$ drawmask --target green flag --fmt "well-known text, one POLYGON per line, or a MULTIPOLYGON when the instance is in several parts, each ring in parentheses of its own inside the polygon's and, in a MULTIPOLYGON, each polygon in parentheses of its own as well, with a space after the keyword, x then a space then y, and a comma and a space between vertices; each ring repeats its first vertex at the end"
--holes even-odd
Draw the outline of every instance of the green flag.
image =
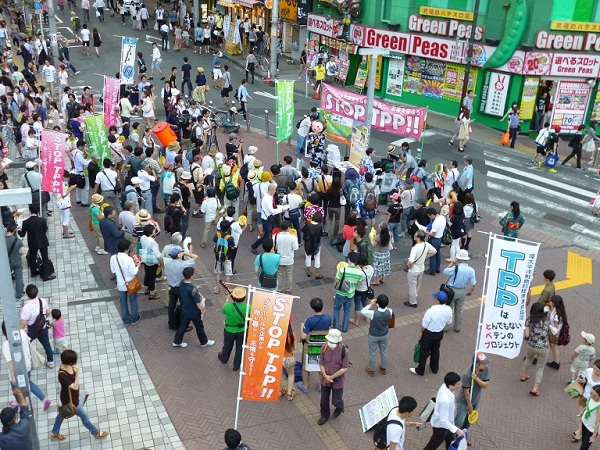
POLYGON ((294 81, 276 81, 276 97, 277 95, 276 112, 277 117, 276 126, 276 139, 278 143, 285 140, 292 135, 294 128, 294 81))
POLYGON ((110 152, 107 137, 107 131, 104 122, 104 114, 98 114, 86 118, 86 132, 91 153, 95 152, 99 154, 102 162, 105 159, 110 159, 110 152))

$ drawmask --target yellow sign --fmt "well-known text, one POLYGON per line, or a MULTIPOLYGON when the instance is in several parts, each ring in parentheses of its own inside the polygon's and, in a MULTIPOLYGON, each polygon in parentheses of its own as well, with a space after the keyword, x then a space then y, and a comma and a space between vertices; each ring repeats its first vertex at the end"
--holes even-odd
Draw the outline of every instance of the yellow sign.
POLYGON ((469 21, 473 21, 473 12, 447 9, 427 7, 428 6, 421 6, 419 12, 420 15, 431 16, 442 18, 469 21))
MULTIPOLYGON (((592 262, 591 258, 584 257, 576 253, 568 251, 567 256, 567 260, 566 279, 554 283, 556 291, 562 290, 588 284, 592 284, 592 262)), ((531 295, 540 295, 545 285, 540 285, 531 288, 531 295)))
POLYGON ((600 32, 600 23, 592 22, 583 22, 561 21, 551 21, 550 28, 552 30, 570 31, 591 32, 600 32))
POLYGON ((382 58, 383 59, 381 55, 378 55, 377 58, 376 74, 375 79, 375 89, 378 90, 380 89, 381 85, 382 62, 382 58))
POLYGON ((285 19, 292 21, 297 21, 297 13, 298 9, 296 0, 279 0, 279 17, 285 19))

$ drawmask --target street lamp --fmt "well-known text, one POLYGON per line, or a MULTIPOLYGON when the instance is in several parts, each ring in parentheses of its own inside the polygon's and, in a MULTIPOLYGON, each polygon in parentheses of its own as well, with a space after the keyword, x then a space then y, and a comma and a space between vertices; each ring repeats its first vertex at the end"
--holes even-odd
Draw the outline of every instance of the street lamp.
POLYGON ((359 55, 363 56, 367 56, 370 58, 369 63, 369 68, 367 90, 367 98, 365 122, 368 131, 366 147, 368 147, 370 141, 372 122, 374 98, 375 83, 377 64, 377 56, 389 56, 389 51, 376 48, 360 48, 358 51, 359 55))
MULTIPOLYGON (((25 359, 22 346, 30 344, 21 340, 20 329, 20 319, 17 310, 12 283, 8 252, 5 237, 0 237, 0 286, 5 286, 0 291, 0 296, 7 335, 17 387, 22 391, 24 396, 28 398, 31 408, 31 399, 25 359)), ((30 204, 32 200, 32 191, 28 188, 0 190, 0 206, 6 206, 18 204, 30 204)), ((33 450, 39 450, 39 444, 34 416, 31 414, 30 438, 33 450)))

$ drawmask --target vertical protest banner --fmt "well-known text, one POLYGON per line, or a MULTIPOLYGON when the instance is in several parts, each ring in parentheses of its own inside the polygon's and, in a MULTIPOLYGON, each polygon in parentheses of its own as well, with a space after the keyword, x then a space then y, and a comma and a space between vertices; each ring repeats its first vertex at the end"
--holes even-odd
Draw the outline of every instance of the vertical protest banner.
POLYGON ((247 347, 245 351, 243 367, 245 375, 243 376, 241 396, 242 400, 265 401, 277 401, 279 397, 281 373, 288 326, 294 297, 270 291, 255 290, 250 292, 251 298, 251 310, 247 332, 247 347))
POLYGON ((41 148, 40 152, 42 183, 41 188, 44 192, 63 194, 63 174, 65 169, 66 147, 67 134, 46 130, 42 130, 41 141, 41 148))
POLYGON ((367 144, 369 139, 369 131, 367 127, 360 123, 356 123, 352 128, 351 146, 350 151, 349 161, 357 167, 358 167, 361 159, 366 153, 367 144))
POLYGON ((135 79, 135 69, 137 38, 127 37, 122 37, 121 60, 120 69, 121 77, 120 84, 132 84, 135 79))
POLYGON ((285 140, 292 135, 294 128, 294 81, 276 81, 276 139, 278 143, 285 140))
POLYGON ((534 271, 540 243, 521 241, 506 240, 503 236, 491 235, 488 250, 488 259, 484 285, 484 292, 482 305, 483 311, 483 316, 479 321, 480 325, 477 342, 477 351, 495 354, 511 359, 519 355, 523 339, 525 321, 527 313, 526 309, 527 297, 534 271))
POLYGON ((108 144, 107 133, 104 123, 104 114, 100 114, 98 115, 94 115, 86 118, 86 132, 88 140, 88 143, 91 153, 95 152, 99 154, 102 162, 105 159, 110 159, 110 152, 108 144))
POLYGON ((120 90, 120 83, 119 79, 105 76, 104 78, 103 101, 104 124, 108 127, 118 125, 118 106, 120 90))

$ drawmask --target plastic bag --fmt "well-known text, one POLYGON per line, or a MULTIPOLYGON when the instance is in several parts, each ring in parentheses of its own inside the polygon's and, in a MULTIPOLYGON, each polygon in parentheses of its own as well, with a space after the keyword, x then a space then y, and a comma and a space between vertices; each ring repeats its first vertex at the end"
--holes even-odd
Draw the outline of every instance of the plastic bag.
POLYGON ((505 146, 509 145, 510 141, 510 135, 508 131, 506 131, 502 136, 500 141, 501 145, 505 146))

